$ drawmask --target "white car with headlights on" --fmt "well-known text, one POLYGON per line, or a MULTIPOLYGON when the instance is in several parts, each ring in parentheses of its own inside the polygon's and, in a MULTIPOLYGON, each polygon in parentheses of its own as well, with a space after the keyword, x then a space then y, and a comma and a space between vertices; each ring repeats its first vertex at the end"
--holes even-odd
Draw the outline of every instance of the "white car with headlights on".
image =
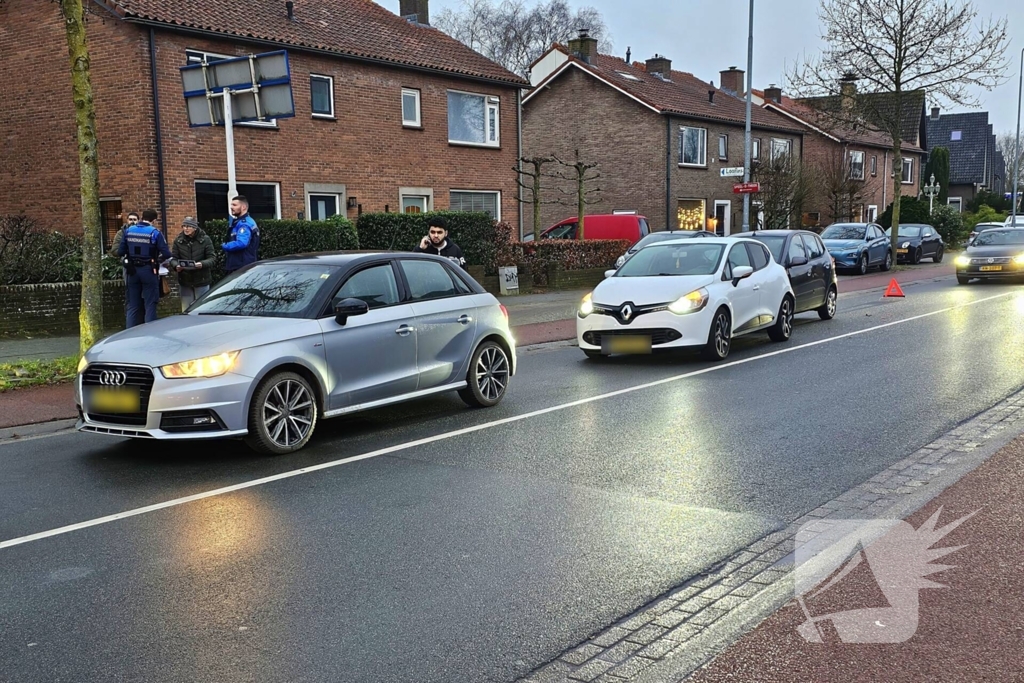
POLYGON ((789 339, 793 330, 794 296, 786 270, 774 261, 763 244, 752 239, 707 238, 660 242, 641 249, 617 271, 608 271, 605 279, 581 303, 577 317, 577 341, 587 357, 596 358, 618 353, 647 353, 663 349, 700 348, 709 360, 722 360, 728 356, 732 338, 765 330, 773 341, 783 342, 789 339))

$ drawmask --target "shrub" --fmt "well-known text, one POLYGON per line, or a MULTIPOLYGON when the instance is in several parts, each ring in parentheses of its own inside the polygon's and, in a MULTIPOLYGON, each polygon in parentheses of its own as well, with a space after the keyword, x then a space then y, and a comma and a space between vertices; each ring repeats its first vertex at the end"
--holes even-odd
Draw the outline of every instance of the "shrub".
POLYGON ((962 214, 965 230, 969 233, 978 223, 995 222, 1003 223, 1008 215, 999 211, 988 205, 982 205, 976 213, 966 212, 962 214))
MULTIPOLYGON (((901 197, 900 224, 917 223, 930 223, 929 216, 929 202, 926 200, 921 200, 915 197, 905 197, 901 197)), ((883 214, 878 217, 878 222, 883 228, 888 229, 892 227, 892 204, 890 203, 883 214)))
POLYGON ((32 220, 24 216, 0 216, 0 283, 9 285, 72 282, 81 280, 82 262, 82 237, 40 230, 32 220))
MULTIPOLYGON (((258 256, 260 260, 296 254, 352 250, 359 249, 359 241, 353 222, 341 216, 334 216, 326 221, 310 221, 265 219, 257 221, 260 232, 260 247, 258 256)), ((209 220, 204 227, 214 244, 217 258, 213 274, 215 281, 224 275, 223 266, 226 255, 219 246, 227 240, 229 223, 226 219, 209 220)))
POLYGON ((958 248, 968 236, 970 230, 966 227, 961 213, 952 206, 936 206, 927 222, 937 229, 942 237, 947 249, 958 248))
POLYGON ((559 265, 566 271, 600 268, 612 268, 615 262, 632 244, 627 240, 564 240, 546 239, 538 241, 522 243, 523 256, 539 284, 546 284, 546 270, 549 265, 559 265))
POLYGON ((360 216, 357 225, 360 245, 362 249, 410 251, 428 234, 427 222, 429 218, 437 216, 443 217, 447 224, 450 239, 461 248, 469 265, 483 265, 488 274, 495 274, 495 258, 497 251, 495 222, 486 212, 465 212, 437 211, 416 214, 390 213, 366 213, 360 216))

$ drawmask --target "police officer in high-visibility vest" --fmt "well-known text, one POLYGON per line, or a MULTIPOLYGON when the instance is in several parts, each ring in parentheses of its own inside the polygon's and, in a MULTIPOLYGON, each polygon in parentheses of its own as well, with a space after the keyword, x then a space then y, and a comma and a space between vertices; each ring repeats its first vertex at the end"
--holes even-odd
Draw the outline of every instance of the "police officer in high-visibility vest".
POLYGON ((152 209, 145 209, 142 214, 142 221, 127 228, 124 233, 117 253, 123 258, 127 276, 126 281, 128 301, 126 326, 129 328, 156 320, 160 289, 159 269, 160 263, 171 258, 171 253, 163 234, 151 224, 157 219, 157 212, 152 209))
POLYGON ((239 195, 232 199, 230 205, 231 216, 229 241, 221 245, 225 255, 224 271, 228 275, 241 268, 257 261, 260 242, 260 234, 258 226, 249 214, 249 205, 246 197, 239 195))

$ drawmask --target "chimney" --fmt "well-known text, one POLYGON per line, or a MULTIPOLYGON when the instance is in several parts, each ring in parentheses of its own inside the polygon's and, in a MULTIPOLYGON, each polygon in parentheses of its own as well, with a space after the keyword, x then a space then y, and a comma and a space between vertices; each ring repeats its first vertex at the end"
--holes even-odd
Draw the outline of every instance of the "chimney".
POLYGON ((931 119, 934 120, 939 120, 940 116, 940 108, 938 107, 933 107, 931 110, 931 119))
POLYGON ((782 99, 782 89, 778 87, 774 84, 770 84, 764 91, 765 99, 780 104, 782 99))
POLYGON ((625 61, 628 65, 631 61, 631 48, 627 47, 626 55, 625 57, 625 61))
POLYGON ((294 20, 294 2, 291 0, 287 0, 285 4, 286 8, 287 18, 290 20, 294 20))
POLYGON ((428 0, 400 0, 400 15, 409 21, 423 25, 429 25, 429 4, 428 0))
POLYGON ((598 40, 589 36, 589 29, 581 28, 578 33, 578 37, 570 40, 568 45, 570 53, 587 63, 591 63, 598 53, 598 40))
POLYGON ((711 87, 708 91, 708 99, 709 103, 714 103, 714 98, 715 90, 711 87))
POLYGON ((854 99, 857 93, 857 88, 856 84, 857 78, 854 74, 847 72, 840 80, 840 92, 841 106, 844 111, 848 111, 854 107, 854 99))
POLYGON ((656 54, 651 58, 646 61, 646 72, 654 74, 659 74, 667 80, 671 74, 671 60, 661 55, 656 54))
POLYGON ((720 71, 720 77, 721 89, 736 95, 744 94, 744 78, 745 72, 734 66, 730 66, 728 70, 720 71))

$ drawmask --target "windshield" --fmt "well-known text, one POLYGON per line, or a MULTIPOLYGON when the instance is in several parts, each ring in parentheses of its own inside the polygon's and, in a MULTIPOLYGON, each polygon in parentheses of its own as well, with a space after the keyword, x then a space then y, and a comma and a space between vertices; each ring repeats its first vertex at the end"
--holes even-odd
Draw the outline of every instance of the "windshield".
POLYGON ((770 251, 776 263, 783 263, 782 252, 784 248, 786 240, 786 235, 763 235, 753 234, 751 237, 762 242, 770 251))
POLYGON ((274 317, 299 317, 312 301, 325 282, 338 268, 330 266, 310 265, 299 265, 292 263, 278 263, 257 266, 217 286, 188 310, 190 314, 274 317))
POLYGON ((997 230, 993 229, 984 231, 977 236, 972 246, 986 246, 1019 245, 1024 244, 1024 230, 1020 229, 1009 229, 997 230))
MULTIPOLYGON (((898 232, 898 236, 905 237, 919 237, 921 234, 921 228, 914 226, 904 226, 900 225, 898 232)), ((886 236, 891 236, 891 227, 885 231, 886 236)))
POLYGON ((822 239, 865 240, 865 226, 836 224, 828 227, 820 235, 822 239))
POLYGON ((723 244, 710 244, 701 239, 687 244, 657 244, 646 247, 639 252, 616 272, 615 277, 681 276, 692 275, 709 275, 716 272, 724 248, 723 244))
POLYGON ((635 245, 629 251, 634 253, 651 244, 672 239, 682 239, 694 237, 698 233, 695 231, 668 231, 664 232, 652 233, 642 239, 635 245))

